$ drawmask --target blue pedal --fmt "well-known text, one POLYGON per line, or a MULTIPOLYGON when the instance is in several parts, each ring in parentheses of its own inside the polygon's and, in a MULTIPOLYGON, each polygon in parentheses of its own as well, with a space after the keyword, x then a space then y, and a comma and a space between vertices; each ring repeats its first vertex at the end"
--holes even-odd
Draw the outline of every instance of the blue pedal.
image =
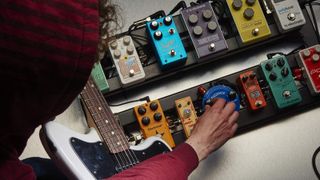
POLYGON ((236 93, 237 92, 228 86, 222 85, 217 85, 212 87, 204 94, 202 101, 202 106, 204 110, 205 106, 205 105, 209 105, 211 104, 213 99, 218 98, 222 98, 226 100, 226 102, 234 102, 236 106, 235 110, 238 111, 240 110, 240 100, 239 95, 236 93))
POLYGON ((162 70, 177 66, 185 63, 187 58, 187 54, 180 37, 174 22, 171 16, 167 16, 147 23, 147 31, 151 41, 155 54, 157 60, 162 70))

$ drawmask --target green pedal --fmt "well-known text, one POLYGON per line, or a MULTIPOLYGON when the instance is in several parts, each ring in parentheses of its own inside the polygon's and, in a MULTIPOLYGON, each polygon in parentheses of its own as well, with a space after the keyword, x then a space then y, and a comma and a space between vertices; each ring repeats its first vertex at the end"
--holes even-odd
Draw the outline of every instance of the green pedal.
POLYGON ((266 79, 269 85, 277 106, 280 109, 288 107, 298 103, 302 101, 302 99, 298 89, 295 83, 291 72, 290 67, 285 56, 277 56, 273 58, 262 62, 260 65, 266 79))
POLYGON ((93 78, 99 89, 102 93, 108 92, 109 90, 109 86, 103 70, 101 65, 100 62, 98 62, 94 64, 94 67, 91 73, 91 75, 93 78))

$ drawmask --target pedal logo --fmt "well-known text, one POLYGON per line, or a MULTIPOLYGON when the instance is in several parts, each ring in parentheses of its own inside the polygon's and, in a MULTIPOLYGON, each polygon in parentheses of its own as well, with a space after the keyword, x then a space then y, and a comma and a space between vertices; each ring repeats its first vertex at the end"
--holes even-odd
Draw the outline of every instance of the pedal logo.
POLYGON ((320 74, 320 66, 319 68, 311 70, 310 73, 310 75, 319 74, 320 74))
POLYGON ((290 10, 294 8, 293 4, 292 6, 286 7, 283 8, 278 10, 278 13, 281 14, 286 13, 290 10))

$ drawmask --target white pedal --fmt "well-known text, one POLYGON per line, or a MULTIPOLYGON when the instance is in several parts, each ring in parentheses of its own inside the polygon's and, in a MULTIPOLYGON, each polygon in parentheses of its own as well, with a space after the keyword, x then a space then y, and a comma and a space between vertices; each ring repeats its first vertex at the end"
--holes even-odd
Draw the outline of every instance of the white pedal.
POLYGON ((145 78, 145 73, 142 66, 140 59, 138 55, 132 39, 130 36, 124 36, 109 43, 109 50, 116 68, 119 75, 119 78, 122 86, 126 86, 143 81, 145 78))
POLYGON ((306 23, 304 16, 299 4, 298 0, 268 0, 268 2, 272 8, 274 17, 277 25, 280 32, 283 33, 296 29, 302 26, 306 23))

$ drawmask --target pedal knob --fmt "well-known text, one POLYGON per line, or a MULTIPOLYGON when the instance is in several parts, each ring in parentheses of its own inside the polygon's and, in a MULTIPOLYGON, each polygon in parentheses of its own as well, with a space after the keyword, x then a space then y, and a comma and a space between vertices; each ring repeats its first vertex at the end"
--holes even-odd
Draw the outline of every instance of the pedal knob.
POLYGON ((242 77, 242 81, 245 82, 248 80, 248 75, 247 77, 246 75, 242 77))
POLYGON ((212 17, 213 15, 212 11, 208 10, 204 10, 202 14, 203 17, 205 21, 209 21, 212 17))
POLYGON ((166 16, 168 17, 164 18, 164 24, 167 26, 171 25, 172 21, 172 18, 170 16, 166 16))
POLYGON ((150 105, 150 109, 154 111, 158 109, 158 104, 156 102, 152 102, 150 105))
POLYGON ((254 15, 254 10, 252 8, 248 8, 244 11, 243 16, 248 20, 252 19, 252 18, 254 15))
POLYGON ((140 115, 144 115, 146 112, 146 111, 145 107, 141 106, 138 107, 138 112, 140 115))
POLYGON ((195 26, 193 30, 194 35, 197 36, 201 36, 203 32, 202 27, 200 26, 195 26))
POLYGON ((269 71, 271 71, 273 67, 271 63, 267 63, 265 66, 265 69, 269 71))
POLYGON ((314 63, 318 62, 320 58, 318 54, 314 54, 313 56, 312 54, 312 60, 314 63))
POLYGON ((113 41, 110 45, 112 49, 116 49, 118 44, 117 43, 116 41, 113 41))
POLYGON ((121 57, 121 51, 117 49, 116 49, 113 54, 115 55, 113 56, 117 59, 121 57))
POLYGON ((277 75, 273 72, 271 74, 270 72, 269 78, 270 80, 275 81, 277 79, 277 75))
POLYGON ((291 96, 291 92, 289 90, 285 90, 283 93, 283 97, 288 98, 291 96))
POLYGON ((294 13, 289 13, 287 16, 288 20, 293 21, 297 18, 296 17, 294 13))
POLYGON ((130 37, 126 36, 123 38, 123 44, 127 46, 128 45, 130 44, 130 37))
POLYGON ((188 19, 189 23, 193 25, 197 24, 198 20, 198 16, 194 14, 191 14, 188 19))
POLYGON ((130 55, 132 55, 134 51, 134 47, 131 45, 127 47, 127 53, 130 55))
POLYGON ((252 31, 252 35, 254 36, 258 36, 260 31, 259 28, 254 28, 252 31))
POLYGON ((307 49, 303 51, 303 56, 305 57, 309 57, 311 54, 311 52, 307 49))
POLYGON ((286 67, 282 69, 281 73, 283 77, 284 77, 288 76, 289 72, 288 67, 287 69, 286 67))
POLYGON ((242 1, 240 0, 233 0, 232 7, 236 10, 240 10, 242 6, 242 1))
POLYGON ((207 27, 210 32, 214 32, 217 28, 218 27, 216 22, 212 21, 210 21, 207 26, 207 27))
POLYGON ((320 45, 318 45, 315 47, 315 51, 318 53, 320 53, 320 45))
POLYGON ((210 51, 214 51, 215 49, 215 44, 214 43, 210 43, 209 48, 210 51))
POLYGON ((150 28, 153 30, 159 29, 158 28, 159 25, 157 21, 152 21, 150 24, 150 28))
POLYGON ((254 79, 256 77, 256 73, 252 73, 249 75, 250 79, 254 79))
POLYGON ((232 102, 237 96, 237 93, 233 90, 229 92, 229 97, 232 102))
POLYGON ((285 62, 283 58, 281 58, 277 60, 277 64, 279 67, 283 67, 285 64, 285 62))
POLYGON ((143 116, 141 123, 142 121, 142 124, 146 126, 149 125, 150 121, 150 118, 145 116, 144 118, 143 116))
POLYGON ((246 0, 246 4, 250 6, 253 6, 255 4, 256 0, 246 0))
POLYGON ((162 38, 162 34, 161 31, 158 31, 154 32, 154 37, 156 40, 160 40, 162 38))
POLYGON ((162 114, 160 113, 156 113, 154 114, 154 118, 156 121, 160 121, 162 118, 162 114))

